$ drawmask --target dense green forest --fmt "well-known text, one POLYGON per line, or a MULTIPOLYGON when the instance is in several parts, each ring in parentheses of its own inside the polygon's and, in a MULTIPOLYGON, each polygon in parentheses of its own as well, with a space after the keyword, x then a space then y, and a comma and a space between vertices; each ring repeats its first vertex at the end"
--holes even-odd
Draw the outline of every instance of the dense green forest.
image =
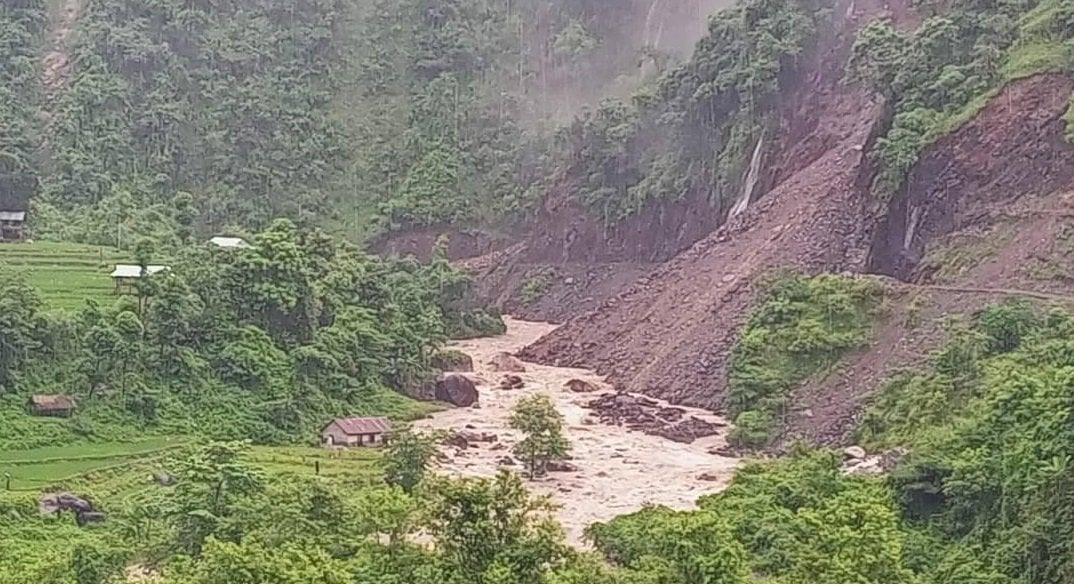
POLYGON ((35 105, 39 103, 40 87, 38 82, 39 56, 39 44, 47 19, 44 0, 6 1, 0 8, 0 126, 4 129, 0 136, 0 206, 19 208, 25 205, 34 192, 37 180, 35 105))
POLYGON ((43 6, 5 7, 5 56, 5 75, 14 94, 3 102, 3 115, 18 132, 5 134, 5 178, 18 188, 4 192, 16 208, 34 200, 35 235, 128 247, 142 235, 161 235, 155 226, 178 199, 189 199, 199 234, 235 228, 261 229, 279 215, 339 231, 354 239, 396 229, 450 222, 458 225, 523 219, 540 198, 538 179, 553 171, 547 152, 556 125, 605 89, 634 87, 671 58, 635 37, 650 3, 630 0, 611 13, 592 1, 513 2, 505 0, 304 1, 208 2, 125 0, 85 0, 61 43, 47 27, 43 6), (36 65, 51 42, 68 54, 71 66, 44 80, 49 100, 40 100, 42 74, 36 65))

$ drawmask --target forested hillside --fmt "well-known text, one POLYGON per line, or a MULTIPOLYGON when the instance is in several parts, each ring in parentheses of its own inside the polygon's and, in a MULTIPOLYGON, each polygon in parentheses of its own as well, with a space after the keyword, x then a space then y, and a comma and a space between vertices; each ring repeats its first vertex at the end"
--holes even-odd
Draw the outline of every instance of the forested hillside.
POLYGON ((442 261, 425 266, 412 262, 384 262, 316 232, 299 231, 288 220, 278 220, 254 238, 256 248, 227 251, 204 245, 186 249, 177 257, 162 257, 146 239, 139 243, 134 256, 141 267, 168 261, 172 269, 136 284, 134 296, 123 296, 106 306, 90 300, 73 312, 48 311, 37 292, 14 273, 0 270, 0 306, 4 307, 0 345, 0 446, 17 449, 94 440, 132 439, 146 435, 198 436, 252 440, 262 443, 305 442, 326 419, 351 412, 390 413, 405 418, 421 410, 418 405, 395 392, 422 396, 421 385, 432 376, 432 359, 445 339, 499 332, 503 325, 468 304, 468 279, 442 261), (23 405, 30 394, 72 395, 80 405, 80 414, 68 423, 50 423, 26 416, 23 405))
POLYGON ((38 170, 35 154, 37 136, 36 109, 41 91, 38 81, 39 48, 47 19, 44 0, 26 0, 28 1, 6 2, 0 8, 0 102, 0 125, 4 130, 0 135, 0 208, 25 208, 36 189, 38 170))
POLYGON ((4 196, 20 209, 33 200, 35 233, 40 237, 62 237, 129 247, 141 235, 159 235, 178 201, 193 211, 198 234, 239 227, 257 230, 279 215, 337 230, 352 238, 431 224, 504 224, 523 220, 541 197, 539 179, 557 170, 548 150, 556 127, 607 93, 628 94, 689 50, 715 0, 664 2, 625 0, 609 12, 602 4, 578 0, 512 2, 489 0, 170 2, 136 0, 86 0, 65 18, 53 13, 51 30, 43 3, 4 4, 5 90, 4 115, 13 131, 5 133, 4 196), (60 65, 41 70, 45 49, 60 51, 60 65), (130 237, 114 236, 121 225, 130 237))

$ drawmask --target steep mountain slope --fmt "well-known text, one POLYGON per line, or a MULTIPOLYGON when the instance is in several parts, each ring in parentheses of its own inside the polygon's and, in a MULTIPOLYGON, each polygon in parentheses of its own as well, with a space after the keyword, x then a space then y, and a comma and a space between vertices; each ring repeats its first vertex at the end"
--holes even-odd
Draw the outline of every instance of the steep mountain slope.
POLYGON ((774 157, 773 168, 800 169, 781 182, 756 205, 593 312, 580 317, 528 349, 525 355, 538 360, 594 367, 625 388, 703 407, 719 407, 727 355, 745 318, 754 288, 772 268, 782 267, 816 271, 865 270, 869 245, 868 199, 863 190, 872 178, 872 167, 865 155, 881 126, 883 107, 865 93, 843 85, 840 63, 861 23, 886 11, 880 4, 844 4, 836 6, 837 24, 808 59, 813 63, 782 110, 780 127, 800 129, 782 147, 788 158, 774 157))
POLYGON ((916 365, 948 335, 940 324, 944 315, 971 313, 1010 294, 1045 303, 1074 302, 1070 294, 1074 225, 1071 190, 1074 186, 1074 147, 1065 141, 1062 117, 1074 86, 1074 76, 1045 74, 1013 82, 986 104, 976 117, 929 149, 911 173, 906 190, 892 200, 876 231, 867 271, 895 276, 908 284, 894 284, 890 316, 878 325, 870 348, 845 360, 839 370, 797 389, 787 435, 823 442, 845 442, 869 393, 895 370, 916 365))
MULTIPOLYGON (((696 405, 720 408, 724 396, 727 356, 755 297, 756 287, 771 270, 875 272, 899 276, 926 288, 896 288, 895 308, 914 300, 931 316, 971 311, 1020 289, 1064 294, 1069 275, 1069 197, 1061 194, 1074 186, 1074 149, 1064 141, 1062 116, 1074 83, 1068 75, 1041 75, 1014 82, 991 100, 972 121, 928 149, 912 172, 905 192, 880 211, 864 189, 871 170, 859 155, 879 117, 877 107, 847 93, 845 116, 859 107, 857 132, 772 191, 760 205, 665 265, 620 296, 528 348, 525 355, 542 360, 598 368, 622 387, 696 405)), ((878 325, 871 348, 848 359, 837 372, 797 389, 787 435, 837 443, 846 437, 870 390, 897 368, 912 364, 943 338, 936 328, 916 329, 898 317, 878 325)))

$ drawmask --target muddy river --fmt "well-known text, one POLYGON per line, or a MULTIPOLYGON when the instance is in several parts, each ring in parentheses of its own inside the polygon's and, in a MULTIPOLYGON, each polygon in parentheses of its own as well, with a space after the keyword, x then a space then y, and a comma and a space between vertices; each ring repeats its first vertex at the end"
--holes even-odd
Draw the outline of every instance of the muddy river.
MULTIPOLYGON (((415 424, 418 429, 461 429, 496 434, 501 445, 482 443, 460 451, 448 446, 444 451, 450 461, 440 464, 440 471, 457 476, 494 476, 519 437, 507 427, 510 410, 519 399, 536 392, 550 396, 565 419, 565 433, 572 446, 572 463, 580 469, 576 472, 550 473, 549 477, 527 482, 534 492, 550 494, 558 507, 557 516, 572 543, 582 544, 582 532, 589 524, 634 511, 650 503, 681 509, 692 508, 699 496, 721 490, 731 477, 738 461, 709 452, 725 444, 723 435, 704 438, 687 445, 617 426, 600 423, 584 405, 611 388, 599 376, 585 370, 526 364, 526 372, 517 374, 525 381, 525 388, 507 391, 497 388, 501 374, 491 371, 487 362, 499 352, 514 352, 554 329, 555 325, 506 319, 508 330, 505 335, 455 343, 456 348, 472 356, 480 395, 480 408, 460 408, 443 411, 415 424), (602 391, 588 394, 571 393, 564 386, 570 379, 581 379, 598 385, 602 391)), ((685 408, 691 416, 722 422, 714 413, 685 408)))

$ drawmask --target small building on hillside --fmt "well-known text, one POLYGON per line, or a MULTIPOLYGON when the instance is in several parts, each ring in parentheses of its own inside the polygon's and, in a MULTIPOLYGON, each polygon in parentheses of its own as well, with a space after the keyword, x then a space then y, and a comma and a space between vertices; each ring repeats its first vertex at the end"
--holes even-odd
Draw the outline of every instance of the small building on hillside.
POLYGON ((27 213, 24 211, 0 211, 0 241, 23 241, 27 236, 26 219, 27 213))
POLYGON ((251 247, 251 245, 243 239, 239 237, 216 236, 209 240, 210 243, 220 248, 227 249, 242 249, 251 247))
POLYGON ((69 417, 73 414, 76 408, 76 404, 74 398, 63 395, 55 395, 40 394, 31 396, 27 401, 26 408, 29 414, 38 416, 69 417))
POLYGON ((384 444, 391 429, 391 422, 386 417, 349 417, 334 419, 323 427, 321 431, 322 443, 326 446, 371 446, 384 444))
MULTIPOLYGON (((128 294, 133 293, 135 284, 142 276, 142 269, 140 265, 117 264, 110 276, 113 280, 115 285, 115 294, 128 294)), ((157 265, 150 265, 145 267, 148 275, 153 275, 168 270, 169 266, 157 265)))

